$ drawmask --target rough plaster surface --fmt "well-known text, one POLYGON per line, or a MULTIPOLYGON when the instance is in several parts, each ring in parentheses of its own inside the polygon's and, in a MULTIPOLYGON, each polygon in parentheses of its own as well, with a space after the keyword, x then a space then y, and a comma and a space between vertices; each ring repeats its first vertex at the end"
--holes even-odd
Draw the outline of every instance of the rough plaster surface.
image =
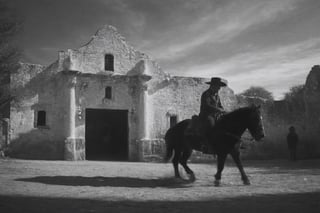
POLYGON ((307 116, 308 120, 313 123, 313 122, 317 123, 320 128, 320 77, 320 66, 318 65, 317 65, 312 68, 307 77, 305 87, 305 99, 307 116))
MULTIPOLYGON (((170 116, 175 115, 177 116, 179 121, 190 118, 194 115, 199 114, 200 108, 200 101, 201 95, 204 91, 208 89, 208 85, 204 83, 209 80, 204 78, 200 78, 180 77, 175 76, 166 81, 163 82, 163 88, 159 88, 155 93, 151 95, 151 103, 153 115, 152 118, 151 138, 156 138, 163 137, 166 131, 169 127, 169 120, 170 116)), ((225 109, 228 111, 232 110, 237 104, 237 101, 233 92, 230 88, 226 87, 227 88, 221 89, 220 96, 223 101, 222 103, 225 109)))
MULTIPOLYGON (((88 43, 77 49, 62 51, 58 53, 58 59, 46 68, 40 65, 22 64, 19 72, 11 77, 11 92, 15 98, 11 105, 10 114, 10 129, 9 134, 14 153, 25 158, 54 159, 63 159, 65 150, 69 147, 64 143, 69 136, 66 130, 69 124, 67 120, 74 119, 75 139, 81 141, 85 136, 85 109, 89 108, 106 109, 119 109, 128 110, 129 142, 129 160, 139 160, 150 158, 160 152, 164 144, 162 138, 169 126, 169 116, 176 115, 179 121, 199 113, 201 93, 209 87, 204 83, 210 79, 186 77, 171 76, 163 71, 159 65, 148 56, 136 50, 126 43, 125 39, 111 26, 105 26, 98 30, 88 43), (68 117, 70 108, 68 96, 70 90, 68 78, 75 78, 75 102, 71 105, 76 111, 76 116, 72 118, 68 117), (47 114, 47 126, 39 128, 35 126, 37 110, 45 110, 47 114), (104 54, 114 54, 114 71, 104 71, 104 54), (106 86, 112 87, 112 96, 110 100, 104 98, 104 90, 106 86)), ((305 97, 307 116, 310 124, 319 123, 320 114, 319 110, 320 106, 319 98, 320 66, 314 66, 307 77, 306 84, 305 97)), ((282 121, 276 113, 273 118, 265 118, 266 134, 278 133, 272 140, 281 141, 287 130, 287 126, 293 124, 287 121, 282 121)), ((246 101, 242 102, 237 99, 231 89, 227 87, 221 90, 219 94, 223 105, 228 111, 250 103, 246 101)), ((262 102, 264 116, 271 116, 266 113, 272 106, 280 115, 287 109, 285 103, 269 105, 262 102)), ((304 121, 298 121, 298 133, 304 134, 304 121)), ((73 156, 77 155, 76 151, 70 151, 73 156)))
MULTIPOLYGON (((159 65, 148 56, 136 50, 126 43, 125 39, 112 26, 105 26, 98 30, 88 43, 77 49, 59 52, 58 59, 47 68, 37 65, 22 65, 19 75, 13 77, 15 83, 11 86, 16 98, 11 108, 11 141, 17 144, 23 144, 30 143, 34 146, 48 144, 55 148, 50 155, 57 159, 63 158, 65 149, 71 146, 65 146, 66 138, 70 137, 70 128, 74 134, 74 140, 85 138, 85 109, 91 108, 102 109, 117 109, 128 110, 129 142, 129 160, 139 160, 145 156, 152 155, 154 151, 159 149, 149 144, 154 143, 161 147, 162 136, 169 127, 169 115, 178 115, 178 122, 199 113, 199 108, 201 93, 209 87, 205 83, 209 79, 199 78, 170 76, 161 69, 159 65), (45 110, 47 114, 47 125, 41 128, 37 127, 35 123, 38 110, 45 110), (114 54, 114 71, 104 71, 104 54, 114 54), (75 102, 70 104, 70 79, 74 79, 73 85, 75 93, 75 102), (103 98, 106 86, 112 87, 112 99, 103 98), (75 110, 75 117, 70 113, 70 109, 75 110), (70 121, 75 124, 74 128, 70 126, 70 121)), ((223 100, 223 105, 230 111, 235 104, 235 97, 230 87, 222 90, 220 94, 223 100)))

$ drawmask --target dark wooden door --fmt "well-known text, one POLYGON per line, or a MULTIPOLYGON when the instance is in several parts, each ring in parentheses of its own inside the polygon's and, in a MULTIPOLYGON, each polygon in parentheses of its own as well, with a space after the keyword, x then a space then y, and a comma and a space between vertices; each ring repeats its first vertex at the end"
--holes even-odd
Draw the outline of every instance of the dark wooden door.
POLYGON ((85 117, 86 119, 85 123, 86 155, 86 160, 105 160, 124 161, 128 160, 128 110, 119 110, 97 109, 86 109, 86 113, 85 117))

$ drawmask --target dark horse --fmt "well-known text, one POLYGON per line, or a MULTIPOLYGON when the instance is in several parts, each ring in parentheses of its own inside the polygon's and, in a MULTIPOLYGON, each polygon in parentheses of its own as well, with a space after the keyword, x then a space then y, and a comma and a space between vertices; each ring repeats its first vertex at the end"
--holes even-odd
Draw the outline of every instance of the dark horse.
MULTIPOLYGON (((215 175, 215 185, 219 185, 226 158, 229 153, 231 155, 239 170, 240 171, 242 180, 245 185, 249 185, 250 181, 244 171, 240 158, 240 147, 241 137, 244 131, 248 129, 253 138, 258 141, 264 137, 264 131, 260 109, 260 106, 253 106, 240 108, 223 116, 210 131, 208 135, 208 142, 217 155, 217 172, 215 175)), ((180 178, 178 167, 179 162, 183 167, 187 174, 191 176, 192 180, 196 180, 193 171, 188 167, 187 162, 188 158, 192 155, 192 149, 200 151, 201 145, 198 138, 193 136, 188 136, 184 134, 186 129, 191 121, 189 118, 178 123, 167 131, 165 137, 167 153, 165 159, 167 162, 172 156, 174 150, 174 154, 172 162, 174 167, 175 177, 180 178)))

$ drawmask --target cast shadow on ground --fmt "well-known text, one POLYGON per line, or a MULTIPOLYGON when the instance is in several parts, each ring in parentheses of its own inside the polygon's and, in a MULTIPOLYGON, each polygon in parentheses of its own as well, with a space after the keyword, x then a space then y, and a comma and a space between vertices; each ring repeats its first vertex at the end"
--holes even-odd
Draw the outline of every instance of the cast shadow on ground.
POLYGON ((38 177, 27 178, 23 178, 15 179, 15 181, 20 181, 41 183, 46 184, 55 185, 78 186, 108 187, 128 187, 137 188, 144 187, 153 188, 157 187, 172 188, 182 188, 191 187, 188 185, 194 181, 192 180, 178 179, 170 177, 155 179, 145 179, 130 177, 107 177, 97 176, 93 177, 73 176, 36 176, 38 177))
POLYGON ((199 213, 225 212, 250 213, 270 213, 274 212, 289 213, 299 213, 303 212, 314 213, 318 213, 320 209, 319 201, 320 197, 320 192, 310 192, 308 193, 280 194, 248 196, 212 198, 188 201, 180 200, 151 200, 147 201, 129 200, 119 200, 115 201, 107 200, 82 199, 76 198, 56 197, 16 196, 4 195, 0 195, 0 212, 9 213, 19 213, 23 212, 42 213, 59 213, 82 212, 123 212, 128 213, 132 212, 147 213, 171 212, 182 213, 199 213))
POLYGON ((263 162, 265 161, 252 162, 248 165, 245 167, 249 167, 260 170, 256 172, 249 172, 252 174, 258 173, 261 174, 290 174, 295 176, 302 175, 320 175, 320 162, 319 160, 315 161, 315 160, 311 161, 307 160, 293 162, 291 161, 284 160, 280 161, 269 161, 263 162))

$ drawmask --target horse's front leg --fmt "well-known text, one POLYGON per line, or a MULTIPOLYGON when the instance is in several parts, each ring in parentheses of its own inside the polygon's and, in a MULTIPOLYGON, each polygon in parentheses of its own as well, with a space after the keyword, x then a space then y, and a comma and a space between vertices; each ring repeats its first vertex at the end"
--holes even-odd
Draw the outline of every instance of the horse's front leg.
POLYGON ((227 156, 227 154, 218 154, 217 163, 217 173, 215 174, 215 178, 214 185, 216 186, 220 186, 222 172, 224 168, 225 161, 227 156))
POLYGON ((239 149, 235 147, 231 152, 232 153, 230 153, 239 170, 240 171, 242 180, 245 185, 250 185, 250 181, 245 172, 242 165, 240 158, 240 153, 239 149))

